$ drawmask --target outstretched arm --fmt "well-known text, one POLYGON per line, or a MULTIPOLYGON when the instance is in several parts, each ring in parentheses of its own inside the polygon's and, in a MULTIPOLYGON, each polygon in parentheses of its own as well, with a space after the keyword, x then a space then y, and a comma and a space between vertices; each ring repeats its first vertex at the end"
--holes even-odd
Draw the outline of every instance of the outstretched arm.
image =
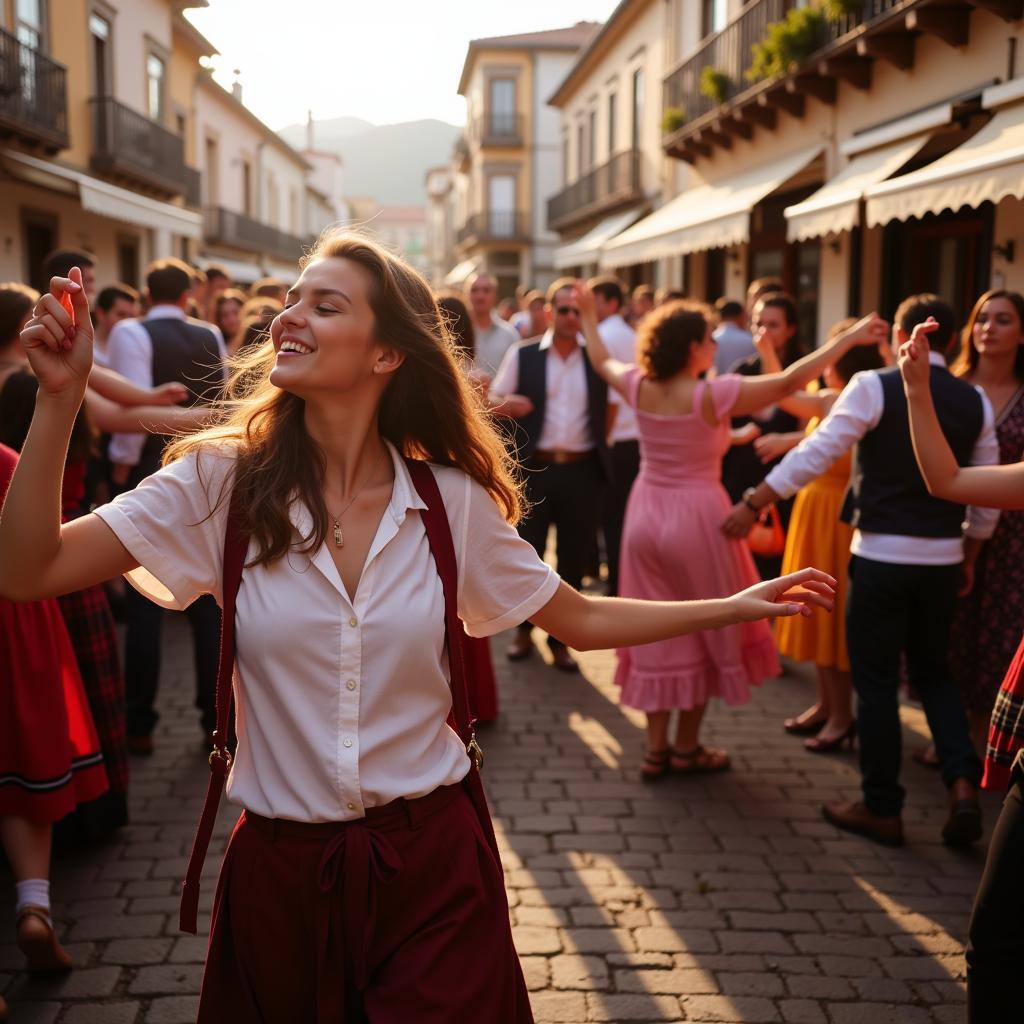
POLYGON ((122 406, 152 405, 172 405, 184 400, 188 397, 188 388, 177 382, 173 382, 153 388, 141 387, 114 371, 104 367, 94 365, 91 370, 89 380, 89 387, 103 397, 122 406))
POLYGON ((939 326, 932 318, 915 328, 909 341, 900 348, 898 361, 907 397, 913 446, 918 465, 930 493, 935 496, 960 503, 993 508, 1011 509, 1024 507, 1024 463, 996 466, 960 467, 942 431, 935 409, 930 388, 928 335, 939 326))
POLYGON ((859 345, 876 345, 889 336, 889 325, 873 312, 812 353, 802 358, 781 372, 742 378, 739 396, 731 411, 732 416, 752 414, 765 407, 776 404, 814 379, 852 347, 859 345))
POLYGON ((574 288, 574 297, 580 310, 582 331, 586 340, 586 354, 595 371, 608 385, 624 395, 626 394, 626 374, 633 368, 633 364, 624 363, 611 356, 599 333, 593 293, 583 282, 577 282, 574 288))
POLYGON ((182 433, 200 429, 208 423, 214 415, 211 406, 200 406, 185 408, 176 406, 146 405, 133 405, 125 407, 98 394, 90 387, 87 391, 85 401, 90 419, 94 426, 104 433, 128 432, 144 432, 164 434, 182 433))
POLYGON ((677 602, 583 596, 563 582, 552 599, 531 619, 536 625, 577 650, 603 649, 652 643, 691 633, 759 619, 811 614, 813 606, 832 610, 836 580, 817 569, 809 568, 796 573, 761 583, 728 598, 677 602))

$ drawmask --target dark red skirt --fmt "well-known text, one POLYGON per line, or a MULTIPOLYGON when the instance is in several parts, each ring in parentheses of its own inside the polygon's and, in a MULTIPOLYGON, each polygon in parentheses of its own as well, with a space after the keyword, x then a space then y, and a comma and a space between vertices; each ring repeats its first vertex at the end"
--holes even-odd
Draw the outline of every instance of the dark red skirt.
POLYGON ((1024 746, 1024 637, 1021 642, 999 690, 992 714, 988 739, 982 788, 1003 791, 1008 788, 1012 766, 1019 752, 1024 746))
POLYGON ((108 788, 100 747, 74 654, 57 601, 15 602, 0 599, 0 816, 12 815, 38 822, 53 822, 65 816, 80 803, 96 798, 108 788))
POLYGON ((224 1021, 300 1021, 318 1024, 355 1024, 369 1019, 378 1024, 472 1024, 532 1024, 529 999, 512 941, 502 871, 484 835, 477 815, 463 785, 444 787, 418 800, 398 800, 350 823, 303 824, 242 814, 229 843, 218 882, 197 1024, 220 1024, 224 1021))

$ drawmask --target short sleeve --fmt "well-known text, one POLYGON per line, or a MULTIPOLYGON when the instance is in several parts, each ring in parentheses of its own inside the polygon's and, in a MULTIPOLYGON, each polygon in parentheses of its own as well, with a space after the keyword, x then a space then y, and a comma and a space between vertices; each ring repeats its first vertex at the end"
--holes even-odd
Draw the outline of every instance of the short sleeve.
POLYGON ((96 510, 95 514, 106 523, 140 566, 125 576, 135 589, 163 607, 181 611, 203 594, 211 593, 220 601, 223 553, 233 455, 222 449, 205 449, 175 462, 146 478, 139 486, 96 510))
POLYGON ((459 613, 470 636, 480 637, 493 635, 527 620, 548 603, 559 587, 560 578, 503 517, 495 502, 483 487, 466 477, 465 501, 460 532, 456 532, 455 543, 460 556, 459 613))
POLYGON ((637 408, 640 384, 644 376, 643 370, 638 366, 633 365, 623 375, 622 379, 625 386, 624 397, 627 404, 634 409, 637 408))
POLYGON ((715 378, 706 383, 711 392, 713 406, 716 418, 720 420, 727 418, 732 408, 737 401, 742 383, 742 377, 734 373, 729 373, 715 378))

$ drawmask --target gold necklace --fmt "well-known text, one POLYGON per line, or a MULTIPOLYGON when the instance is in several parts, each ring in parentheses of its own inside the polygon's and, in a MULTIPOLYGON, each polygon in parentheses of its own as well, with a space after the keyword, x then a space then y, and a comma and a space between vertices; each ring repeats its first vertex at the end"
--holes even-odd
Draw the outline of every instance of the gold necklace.
POLYGON ((370 483, 380 465, 387 449, 385 444, 367 479, 337 515, 332 514, 333 524, 333 539, 336 547, 341 548, 344 544, 344 537, 340 521, 345 513, 370 483))

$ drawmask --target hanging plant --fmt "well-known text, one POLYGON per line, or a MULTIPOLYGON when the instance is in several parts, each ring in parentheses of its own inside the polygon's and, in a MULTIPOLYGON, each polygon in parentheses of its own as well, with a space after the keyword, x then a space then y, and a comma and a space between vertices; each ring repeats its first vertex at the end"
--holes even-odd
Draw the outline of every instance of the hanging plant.
POLYGON ((745 76, 752 81, 768 79, 788 72, 794 64, 802 63, 822 44, 826 25, 826 16, 822 7, 818 5, 791 9, 784 19, 768 25, 765 38, 751 46, 751 65, 745 76))
POLYGON ((674 106, 666 108, 663 113, 661 126, 663 135, 670 135, 682 127, 686 121, 686 110, 682 107, 674 106))
POLYGON ((838 21, 845 17, 848 17, 860 13, 864 7, 864 0, 824 0, 824 9, 827 16, 831 21, 838 21))
POLYGON ((701 72, 699 86, 700 93, 717 105, 724 103, 727 97, 731 81, 728 75, 720 69, 709 65, 704 67, 701 72))

